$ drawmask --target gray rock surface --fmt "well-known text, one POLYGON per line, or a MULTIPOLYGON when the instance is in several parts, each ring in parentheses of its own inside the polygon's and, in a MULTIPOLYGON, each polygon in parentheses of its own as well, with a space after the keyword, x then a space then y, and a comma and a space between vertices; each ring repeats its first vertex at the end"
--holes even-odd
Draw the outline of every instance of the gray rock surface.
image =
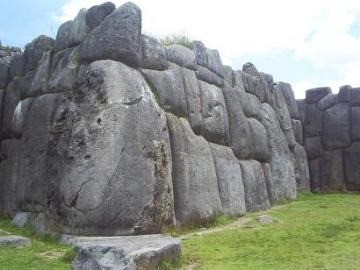
POLYGON ((222 209, 214 162, 209 145, 203 137, 197 136, 193 133, 189 124, 185 119, 175 117, 175 116, 168 114, 168 123, 170 134, 173 163, 173 179, 176 221, 178 225, 194 224, 212 220, 221 213, 222 209))
POLYGON ((338 101, 338 95, 334 94, 328 94, 317 103, 317 107, 321 110, 325 110, 331 107, 337 103, 338 101))
POLYGON ((351 93, 351 105, 356 106, 360 106, 360 87, 358 88, 352 88, 351 93))
POLYGON ((78 252, 71 269, 78 270, 86 270, 90 269, 107 270, 119 270, 142 269, 147 270, 156 269, 163 260, 170 261, 176 261, 180 259, 181 251, 181 244, 180 240, 168 236, 158 235, 145 235, 141 236, 107 237, 74 237, 73 241, 73 245, 78 252))
POLYGON ((314 192, 321 192, 321 167, 322 158, 318 158, 318 159, 309 160, 308 163, 309 167, 309 171, 311 182, 311 191, 314 192))
POLYGON ((90 28, 94 28, 100 24, 106 17, 114 11, 116 7, 115 6, 112 2, 106 2, 99 5, 96 5, 88 9, 86 13, 86 23, 90 28))
POLYGON ((350 131, 350 112, 351 112, 349 104, 345 103, 338 103, 324 112, 323 123, 323 141, 324 149, 328 150, 332 150, 342 148, 347 146, 351 144, 350 131))
POLYGON ((239 87, 232 88, 226 83, 223 89, 224 97, 227 108, 228 113, 229 129, 229 144, 232 149, 237 157, 241 159, 245 159, 249 158, 252 153, 251 132, 249 124, 245 115, 242 109, 241 102, 241 91, 239 87))
POLYGON ((294 133, 295 139, 298 144, 302 145, 304 144, 303 135, 303 126, 300 120, 291 119, 292 126, 294 133))
POLYGON ((198 79, 217 86, 222 87, 224 82, 222 78, 208 69, 208 68, 198 65, 194 68, 196 69, 196 74, 198 78, 198 79))
POLYGON ((346 176, 346 181, 347 189, 350 191, 358 191, 360 188, 360 169, 359 165, 360 161, 360 142, 355 142, 351 144, 351 146, 345 149, 343 154, 344 164, 344 172, 346 176))
POLYGON ((187 117, 188 115, 187 100, 185 95, 184 84, 182 74, 180 67, 174 64, 171 64, 168 70, 162 71, 142 69, 142 73, 143 73, 152 90, 157 98, 160 106, 166 111, 170 112, 176 115, 181 116, 187 117))
POLYGON ((206 51, 208 62, 207 66, 210 70, 218 75, 218 76, 223 77, 224 75, 223 67, 219 52, 216 50, 208 49, 207 47, 206 51))
POLYGON ((207 67, 208 65, 208 56, 205 45, 200 41, 193 41, 192 44, 192 48, 195 54, 197 64, 203 66, 207 67))
POLYGON ((86 73, 86 83, 82 89, 77 90, 77 99, 63 103, 57 112, 55 130, 53 136, 50 164, 52 197, 50 201, 51 209, 55 209, 52 218, 64 232, 110 235, 140 233, 155 233, 168 226, 172 225, 174 220, 171 173, 172 164, 166 116, 156 102, 155 98, 140 72, 118 62, 106 60, 93 62, 86 73))
POLYGON ((141 18, 141 10, 134 4, 129 2, 122 5, 103 20, 101 24, 90 32, 82 44, 80 51, 80 59, 89 62, 97 60, 110 60, 121 61, 129 65, 137 67, 140 65, 141 59, 141 29, 142 25, 141 18))
POLYGON ((341 86, 339 90, 338 97, 339 102, 350 102, 351 98, 351 94, 352 88, 350 85, 343 85, 345 86, 341 86))
POLYGON ((272 203, 286 199, 295 199, 297 194, 296 189, 296 183, 294 166, 291 160, 291 154, 285 137, 281 130, 280 125, 274 111, 270 105, 263 102, 260 113, 261 121, 267 131, 271 158, 269 162, 271 167, 272 177, 272 182, 267 183, 269 198, 272 203))
POLYGON ((351 138, 353 141, 357 141, 360 140, 360 107, 358 106, 351 108, 351 138))
POLYGON ((270 158, 270 154, 268 136, 267 132, 265 128, 259 121, 254 118, 248 118, 248 120, 250 131, 250 138, 249 142, 251 142, 252 146, 252 151, 251 158, 255 159, 256 160, 264 162, 269 160, 270 158))
POLYGON ((294 162, 295 175, 297 186, 297 191, 299 192, 310 191, 311 188, 310 183, 310 178, 308 166, 307 155, 305 150, 301 145, 297 144, 296 144, 293 150, 294 159, 295 163, 294 162))
POLYGON ((53 48, 54 44, 54 40, 51 38, 44 35, 41 35, 35 39, 30 43, 26 45, 24 53, 24 56, 26 64, 25 70, 28 71, 33 70, 37 67, 38 63, 42 56, 44 52, 46 52, 53 48))
POLYGON ((165 48, 168 61, 170 61, 178 65, 191 69, 195 69, 196 64, 196 60, 194 52, 190 49, 178 44, 175 44, 168 46, 165 48))
POLYGON ((310 89, 306 91, 306 103, 311 104, 315 103, 319 101, 327 95, 331 93, 331 89, 328 87, 320 87, 316 88, 310 89))
POLYGON ((33 98, 28 98, 19 102, 18 103, 15 109, 12 121, 11 129, 11 133, 14 134, 15 137, 19 138, 22 136, 23 132, 23 128, 25 121, 25 120, 30 109, 33 101, 33 98))
POLYGON ((281 82, 277 82, 277 84, 278 88, 282 91, 283 95, 284 98, 288 108, 289 114, 292 119, 299 119, 299 112, 297 106, 297 104, 295 98, 294 93, 290 84, 289 83, 281 82))
POLYGON ((30 239, 24 237, 12 235, 8 235, 6 236, 0 236, 0 247, 26 247, 31 246, 31 242, 30 239))
POLYGON ((227 110, 222 90, 215 86, 202 81, 199 82, 201 96, 202 108, 203 126, 201 129, 201 134, 209 141, 214 142, 220 144, 226 144, 228 141, 228 117, 227 110))
POLYGON ((79 50, 76 46, 75 48, 71 48, 61 51, 57 53, 53 56, 51 71, 51 75, 49 79, 47 91, 52 93, 69 91, 74 90, 79 66, 78 60, 79 56, 79 50))
POLYGON ((255 160, 240 160, 240 162, 242 173, 244 186, 246 207, 247 211, 251 211, 262 210, 269 208, 270 204, 268 196, 264 173, 261 165, 262 164, 255 160))
POLYGON ((5 91, 5 95, 3 98, 3 108, 2 129, 2 137, 5 138, 11 138, 15 135, 11 133, 13 114, 14 116, 15 109, 20 99, 19 97, 19 93, 16 92, 15 82, 12 82, 9 86, 7 90, 5 91))
POLYGON ((282 84, 278 84, 275 89, 274 109, 278 118, 280 125, 281 128, 288 142, 289 147, 292 149, 295 145, 296 143, 294 133, 292 126, 290 115, 288 110, 288 106, 284 97, 283 91, 282 90, 283 86, 282 84))
POLYGON ((54 46, 55 51, 59 51, 62 50, 79 45, 85 38, 89 32, 91 28, 87 23, 87 9, 81 9, 78 13, 74 20, 63 23, 59 28, 56 38, 54 46))
POLYGON ((223 212, 228 215, 241 215, 245 214, 246 210, 244 189, 241 170, 239 163, 235 156, 230 148, 210 143, 210 147, 213 155, 216 171, 220 196, 223 212))
POLYGON ((322 144, 321 137, 315 136, 317 137, 310 137, 305 139, 305 148, 309 159, 313 159, 321 157, 323 154, 323 148, 322 144))
POLYGON ((305 137, 318 136, 322 134, 323 122, 323 112, 317 108, 316 104, 307 104, 306 107, 306 117, 303 123, 304 129, 304 133, 305 137))
POLYGON ((142 43, 142 60, 141 67, 147 69, 164 70, 168 68, 169 64, 167 61, 165 48, 162 46, 158 40, 152 37, 146 35, 142 35, 141 37, 142 43))
POLYGON ((307 112, 306 108, 306 104, 305 99, 297 99, 296 101, 299 113, 300 120, 304 125, 306 118, 305 120, 306 116, 306 112, 307 112))
POLYGON ((26 117, 22 120, 23 126, 22 142, 20 148, 20 154, 19 174, 17 184, 16 193, 17 203, 23 211, 30 211, 37 212, 42 211, 47 199, 48 176, 47 172, 48 158, 48 154, 54 115, 58 105, 64 97, 60 94, 47 94, 34 99, 27 113, 26 117))
POLYGON ((324 192, 345 192, 346 188, 345 177, 343 167, 343 157, 342 150, 336 150, 332 151, 324 151, 324 156, 321 162, 321 190, 324 192))
POLYGON ((49 76, 50 76, 51 68, 52 53, 50 51, 45 53, 44 53, 41 59, 40 60, 33 79, 31 85, 30 89, 26 92, 27 96, 33 97, 41 95, 46 93, 47 92, 49 76))
POLYGON ((184 89, 187 103, 188 119, 193 130, 197 134, 201 134, 201 128, 203 124, 201 97, 199 85, 195 72, 186 68, 181 67, 181 72, 184 84, 184 89))

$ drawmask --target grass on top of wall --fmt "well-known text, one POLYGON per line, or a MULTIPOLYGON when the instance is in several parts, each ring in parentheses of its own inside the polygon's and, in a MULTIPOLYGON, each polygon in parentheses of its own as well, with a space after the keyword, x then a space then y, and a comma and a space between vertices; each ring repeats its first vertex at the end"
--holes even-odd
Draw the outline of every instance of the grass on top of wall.
POLYGON ((165 264, 161 269, 204 269, 208 270, 217 269, 222 270, 233 269, 260 270, 264 269, 269 270, 295 270, 322 269, 347 270, 360 269, 360 194, 335 194, 323 195, 301 194, 298 199, 286 205, 277 206, 267 211, 259 213, 252 213, 241 219, 247 219, 241 227, 225 225, 224 229, 208 233, 204 230, 186 235, 183 245, 182 267, 173 267, 165 264), (256 217, 264 214, 269 215, 274 218, 275 222, 270 224, 260 224, 256 217))

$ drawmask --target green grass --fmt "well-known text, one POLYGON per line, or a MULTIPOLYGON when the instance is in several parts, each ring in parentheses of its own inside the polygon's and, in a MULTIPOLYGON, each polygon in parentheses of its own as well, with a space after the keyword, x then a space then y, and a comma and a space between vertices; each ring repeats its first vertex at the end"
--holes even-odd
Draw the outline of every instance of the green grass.
MULTIPOLYGON (((252 213, 247 215, 249 222, 241 228, 236 228, 231 226, 237 219, 233 217, 220 216, 215 221, 201 226, 211 229, 225 226, 225 231, 197 234, 204 231, 191 226, 184 231, 176 228, 172 229, 168 233, 176 236, 186 233, 187 237, 183 242, 183 254, 180 265, 184 268, 191 266, 195 269, 219 269, 223 270, 232 269, 260 270, 264 269, 289 270, 294 269, 298 270, 319 269, 347 270, 360 269, 360 194, 344 194, 318 195, 302 194, 297 201, 275 207, 265 213, 276 219, 274 223, 265 225, 258 222, 256 217, 263 213, 252 213)), ((70 269, 70 265, 75 253, 70 247, 59 245, 55 239, 49 236, 39 236, 29 229, 21 229, 13 227, 7 219, 0 219, 0 229, 19 235, 30 237, 32 241, 32 247, 24 248, 0 248, 0 270, 57 270, 70 269)), ((182 269, 176 262, 164 261, 157 269, 161 270, 182 269)))
POLYGON ((71 247, 59 245, 56 239, 48 235, 40 236, 36 234, 30 228, 17 228, 11 225, 9 220, 4 218, 0 218, 0 229, 4 230, 13 234, 29 237, 32 241, 32 247, 16 248, 4 247, 0 249, 0 269, 5 270, 70 270, 70 266, 75 254, 71 247))
POLYGON ((347 270, 360 269, 360 194, 309 195, 311 194, 301 195, 298 200, 267 211, 266 214, 270 215, 279 221, 268 225, 259 224, 255 217, 261 213, 253 213, 248 216, 253 218, 252 225, 245 228, 229 230, 198 236, 192 234, 187 240, 183 241, 183 251, 182 266, 194 265, 194 269, 204 269, 208 270, 215 269, 242 269, 251 270, 272 269, 276 270, 289 269, 303 270, 314 269, 326 269, 347 270))

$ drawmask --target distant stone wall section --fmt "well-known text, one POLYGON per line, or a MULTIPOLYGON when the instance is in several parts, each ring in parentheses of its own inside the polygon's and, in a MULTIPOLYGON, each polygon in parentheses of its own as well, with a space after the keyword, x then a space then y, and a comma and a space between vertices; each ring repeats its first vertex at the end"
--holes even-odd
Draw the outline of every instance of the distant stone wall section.
POLYGON ((40 36, 27 45, 25 51, 0 57, 0 99, 1 138, 0 179, 0 213, 12 216, 21 213, 21 220, 28 219, 43 231, 76 234, 125 235, 159 232, 168 227, 209 222, 221 214, 242 215, 246 212, 265 209, 280 201, 296 198, 298 192, 311 190, 306 152, 303 147, 303 127, 300 121, 302 112, 297 103, 290 85, 282 82, 274 83, 272 76, 258 71, 254 65, 247 62, 240 71, 223 65, 218 51, 207 48, 201 41, 194 41, 190 49, 177 44, 164 47, 156 39, 142 34, 141 10, 135 4, 127 3, 116 9, 111 2, 80 10, 76 18, 61 25, 55 40, 45 36, 40 36))
POLYGON ((313 192, 334 192, 359 191, 360 187, 360 150, 359 146, 360 132, 360 88, 354 88, 347 85, 341 87, 338 94, 332 94, 331 89, 326 87, 311 89, 307 91, 305 100, 297 100, 301 112, 304 129, 304 142, 308 157, 312 188, 313 192))

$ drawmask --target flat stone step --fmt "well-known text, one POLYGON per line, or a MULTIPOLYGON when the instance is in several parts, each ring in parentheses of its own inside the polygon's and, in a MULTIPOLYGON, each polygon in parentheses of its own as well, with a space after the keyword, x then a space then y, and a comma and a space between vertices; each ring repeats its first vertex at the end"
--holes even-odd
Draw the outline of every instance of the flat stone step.
POLYGON ((25 237, 13 235, 8 235, 4 236, 0 236, 0 247, 22 247, 31 246, 31 240, 25 237))
POLYGON ((122 236, 110 237, 80 237, 66 235, 62 237, 61 242, 74 246, 78 253, 73 263, 73 270, 80 270, 94 269, 101 270, 121 270, 140 269, 145 270, 156 269, 162 260, 178 260, 181 254, 181 241, 172 237, 161 235, 122 236))

